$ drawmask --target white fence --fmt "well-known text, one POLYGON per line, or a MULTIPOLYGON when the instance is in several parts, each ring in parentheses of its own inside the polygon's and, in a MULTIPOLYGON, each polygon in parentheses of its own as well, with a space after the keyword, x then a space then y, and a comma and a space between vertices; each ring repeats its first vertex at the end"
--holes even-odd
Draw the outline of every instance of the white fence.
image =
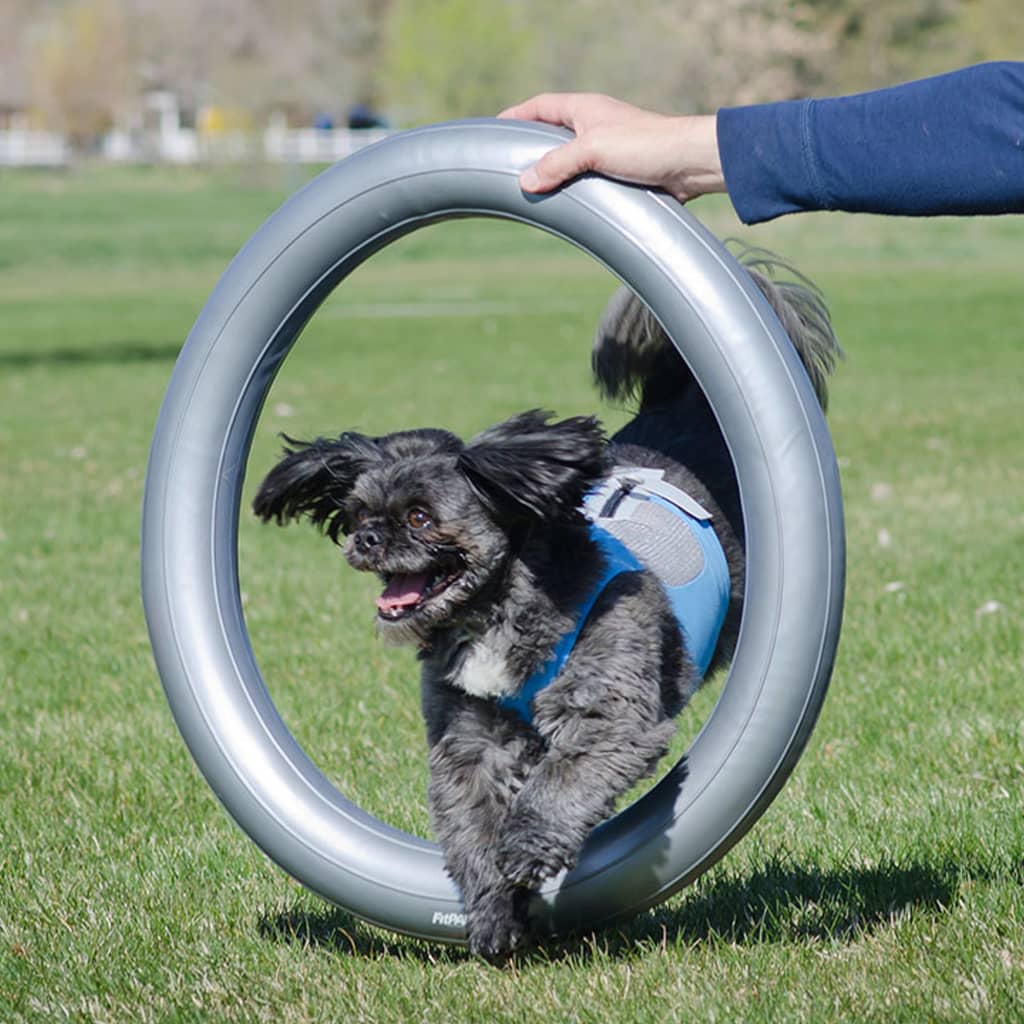
POLYGON ((280 131, 268 130, 263 137, 263 152, 265 159, 275 162, 300 163, 333 163, 357 150, 382 139, 390 133, 379 129, 326 131, 314 129, 280 131))
MULTIPOLYGON (((382 130, 352 130, 286 129, 272 128, 261 134, 227 133, 205 136, 189 129, 141 134, 114 132, 103 139, 96 156, 114 163, 155 163, 188 164, 262 160, 275 163, 332 163, 386 136, 389 132, 382 130)), ((69 165, 75 157, 72 148, 62 136, 51 133, 23 130, 0 131, 0 167, 57 167, 69 165)))
POLYGON ((20 130, 0 131, 0 167, 62 166, 68 163, 71 157, 70 148, 63 137, 54 133, 20 130))

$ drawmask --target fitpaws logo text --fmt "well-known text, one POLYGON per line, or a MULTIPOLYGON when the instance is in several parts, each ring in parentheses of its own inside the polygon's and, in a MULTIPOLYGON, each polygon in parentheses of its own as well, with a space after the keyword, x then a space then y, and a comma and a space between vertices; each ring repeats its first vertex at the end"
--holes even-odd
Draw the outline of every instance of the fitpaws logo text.
POLYGON ((432 914, 431 924, 454 928, 465 928, 467 924, 467 915, 463 912, 445 912, 437 911, 432 914))

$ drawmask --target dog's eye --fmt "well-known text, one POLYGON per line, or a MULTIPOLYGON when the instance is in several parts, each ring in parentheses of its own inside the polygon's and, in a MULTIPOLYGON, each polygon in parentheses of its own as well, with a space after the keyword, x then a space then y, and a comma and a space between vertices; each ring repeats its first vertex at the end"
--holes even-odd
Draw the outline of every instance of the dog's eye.
POLYGON ((424 509, 417 507, 413 507, 408 510, 406 518, 409 525, 414 529, 418 530, 429 526, 433 523, 430 516, 424 509))

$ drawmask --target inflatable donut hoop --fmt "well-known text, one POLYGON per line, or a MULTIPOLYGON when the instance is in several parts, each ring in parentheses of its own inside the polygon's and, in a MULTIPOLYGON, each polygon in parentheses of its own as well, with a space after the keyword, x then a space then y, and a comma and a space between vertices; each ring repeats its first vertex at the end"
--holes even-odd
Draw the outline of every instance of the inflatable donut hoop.
POLYGON ((745 606, 737 650, 719 699, 681 765, 588 838, 575 869, 543 886, 530 909, 536 927, 560 932, 600 926, 663 901, 713 864, 749 829, 781 788, 805 745, 824 699, 840 631, 846 563, 838 470, 824 418, 791 343, 757 288, 723 245, 675 201, 661 193, 588 175, 544 198, 525 195, 517 184, 518 173, 567 136, 559 130, 531 123, 481 120, 442 124, 391 136, 330 168, 284 204, 239 252, 217 285, 181 351, 158 419, 146 479, 142 539, 143 600, 156 663, 175 719, 196 763, 233 819, 279 866, 307 887, 365 920, 410 935, 455 942, 465 939, 465 914, 436 845, 388 826, 344 797, 303 752, 275 709, 251 649, 239 593, 237 535, 244 476, 257 419, 277 370, 309 318, 337 283, 376 251, 413 230, 449 218, 480 216, 523 222, 561 237, 591 255, 641 296, 665 327, 705 392, 725 435, 738 474, 748 554, 745 606))

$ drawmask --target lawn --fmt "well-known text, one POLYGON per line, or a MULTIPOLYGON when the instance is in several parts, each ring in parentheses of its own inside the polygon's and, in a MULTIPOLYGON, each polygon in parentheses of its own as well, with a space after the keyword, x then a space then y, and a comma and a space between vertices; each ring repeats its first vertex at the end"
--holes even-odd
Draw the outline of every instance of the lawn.
MULTIPOLYGON (((753 831, 717 867, 661 907, 619 927, 528 952, 498 969, 446 948, 374 930, 298 888, 231 824, 192 764, 173 723, 152 665, 138 594, 138 512, 150 434, 178 347, 219 274, 241 243, 300 181, 296 172, 85 170, 68 174, 0 174, 0 1020, 48 1021, 649 1021, 1018 1020, 1024 1018, 1024 643, 1024 461, 1021 446, 1024 375, 1024 219, 919 222, 820 214, 742 230, 722 201, 694 207, 713 228, 786 253, 825 289, 848 356, 833 379, 830 421, 843 475, 849 546, 847 609, 836 672, 818 727, 792 779, 753 831)), ((613 284, 607 273, 562 243, 511 225, 475 221, 438 225, 383 252, 346 281, 314 319, 277 380, 256 434, 247 495, 273 460, 282 430, 294 436, 439 424, 469 434, 519 409, 543 405, 564 414, 595 410, 586 361, 591 330, 613 284)), ((274 698, 295 735, 341 789, 383 820, 427 836, 424 753, 413 658, 373 641, 372 582, 353 575, 311 529, 262 527, 246 515, 240 528, 242 590, 253 644, 274 698)), ((716 696, 712 682, 681 725, 690 733, 716 696)), ((626 414, 610 408, 599 412, 612 427, 626 414)))

